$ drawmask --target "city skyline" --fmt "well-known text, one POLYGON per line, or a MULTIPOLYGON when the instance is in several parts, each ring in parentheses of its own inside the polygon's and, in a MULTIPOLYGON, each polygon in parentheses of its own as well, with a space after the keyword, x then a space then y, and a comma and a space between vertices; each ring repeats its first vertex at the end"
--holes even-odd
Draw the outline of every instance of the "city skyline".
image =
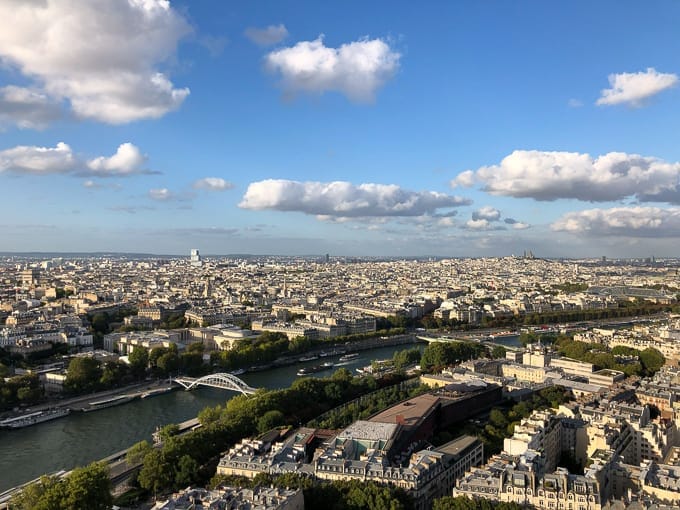
POLYGON ((677 24, 680 6, 667 0, 650 5, 612 1, 551 6, 542 2, 436 3, 424 7, 405 2, 330 5, 311 2, 198 4, 186 1, 132 0, 86 2, 51 0, 40 2, 9 1, 0 6, 7 28, 0 36, 0 178, 3 193, 0 252, 129 252, 188 256, 190 247, 207 254, 382 256, 503 256, 531 251, 538 257, 674 258, 680 230, 680 149, 676 142, 680 104, 677 24))

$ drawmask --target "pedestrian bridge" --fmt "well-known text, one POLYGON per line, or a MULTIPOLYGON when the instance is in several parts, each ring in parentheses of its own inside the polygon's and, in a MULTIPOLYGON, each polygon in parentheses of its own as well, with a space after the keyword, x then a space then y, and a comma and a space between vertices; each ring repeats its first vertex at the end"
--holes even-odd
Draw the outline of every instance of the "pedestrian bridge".
POLYGON ((231 374, 225 373, 214 373, 200 378, 180 377, 172 380, 186 389, 184 390, 191 390, 198 386, 206 386, 234 391, 238 391, 246 395, 255 393, 257 389, 251 387, 241 379, 231 374))

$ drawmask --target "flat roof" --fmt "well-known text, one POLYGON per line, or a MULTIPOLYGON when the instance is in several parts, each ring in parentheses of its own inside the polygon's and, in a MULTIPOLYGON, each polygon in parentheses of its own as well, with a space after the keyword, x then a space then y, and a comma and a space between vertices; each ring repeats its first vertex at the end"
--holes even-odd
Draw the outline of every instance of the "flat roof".
POLYGON ((430 394, 424 394, 419 396, 397 404, 377 414, 369 419, 370 422, 377 423, 385 423, 394 424, 399 423, 406 427, 415 427, 440 401, 440 397, 430 394), (400 417, 399 421, 396 420, 400 417))
POLYGON ((359 440, 383 440, 387 441, 391 439, 398 429, 398 425, 394 422, 377 422, 358 420, 338 434, 338 438, 345 438, 359 440))
POLYGON ((464 435, 434 449, 437 451, 447 454, 455 456, 459 455, 468 448, 475 443, 480 441, 476 437, 468 435, 464 435))

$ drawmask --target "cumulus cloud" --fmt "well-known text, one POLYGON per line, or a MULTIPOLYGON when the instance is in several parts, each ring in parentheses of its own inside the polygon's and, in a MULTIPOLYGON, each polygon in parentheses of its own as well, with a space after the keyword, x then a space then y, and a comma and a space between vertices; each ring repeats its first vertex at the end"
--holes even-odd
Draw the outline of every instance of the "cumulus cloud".
POLYGON ((680 237, 680 208, 670 208, 646 207, 636 206, 605 209, 593 209, 567 213, 550 226, 552 230, 593 237, 612 236, 654 238, 680 237))
POLYGON ((320 94, 329 91, 341 92, 354 102, 369 102, 373 100, 376 92, 395 74, 399 67, 400 54, 392 50, 385 40, 365 38, 333 48, 324 46, 323 35, 313 41, 302 41, 293 46, 273 51, 265 57, 266 68, 281 76, 283 89, 291 93, 302 92, 320 94))
POLYGON ((447 209, 463 205, 470 205, 470 201, 461 197, 430 191, 415 192, 403 189, 396 185, 372 184, 373 183, 355 185, 348 182, 304 182, 271 179, 251 183, 238 206, 245 209, 262 210, 295 211, 317 216, 333 218, 392 217, 409 217, 436 214, 439 209, 447 209))
POLYGON ((479 218, 481 219, 473 219, 469 220, 464 224, 463 229, 471 231, 500 231, 505 230, 508 228, 502 225, 495 224, 491 221, 487 219, 479 218))
POLYGON ((659 73, 653 68, 649 68, 644 72, 612 74, 608 77, 611 88, 601 90, 601 96, 596 102, 597 105, 613 105, 625 103, 635 106, 640 106, 644 100, 665 90, 674 86, 678 81, 678 75, 669 73, 659 73))
POLYGON ((466 228, 473 230, 486 230, 491 226, 489 221, 486 219, 471 219, 466 222, 466 228))
POLYGON ((110 157, 103 156, 88 160, 82 158, 74 153, 69 145, 60 141, 55 147, 20 146, 0 151, 0 173, 5 172, 40 175, 53 174, 69 174, 81 176, 114 177, 120 177, 141 174, 157 173, 144 168, 147 159, 136 146, 130 143, 121 144, 114 155, 110 157))
POLYGON ((234 184, 222 178, 212 177, 207 177, 195 181, 191 186, 195 189, 211 191, 222 191, 234 188, 234 184))
POLYGON ((499 210, 490 206, 486 206, 472 212, 472 219, 477 220, 484 219, 490 221, 499 221, 501 214, 499 210))
POLYGON ((110 157, 99 157, 88 161, 87 165, 92 174, 103 175, 109 175, 122 176, 132 174, 139 173, 143 166, 147 162, 147 157, 140 152, 139 148, 130 143, 123 143, 118 148, 115 154, 110 157))
POLYGON ((270 25, 265 28, 260 28, 250 27, 245 30, 246 37, 255 43, 261 46, 270 46, 278 43, 285 39, 288 35, 288 31, 282 23, 278 25, 270 25))
POLYGON ((680 162, 671 163, 652 157, 644 157, 639 155, 614 152, 594 158, 587 154, 567 152, 551 152, 518 150, 503 159, 499 165, 486 166, 474 171, 463 172, 451 182, 452 187, 460 185, 469 186, 476 182, 482 184, 484 190, 492 194, 522 198, 527 197, 545 201, 561 199, 576 199, 586 201, 610 201, 633 197, 643 201, 663 201, 680 203, 680 190, 678 186, 680 174, 680 162))
POLYGON ((0 151, 0 172, 8 172, 32 174, 38 174, 71 173, 80 169, 81 163, 74 155, 69 145, 59 142, 55 147, 19 146, 13 148, 0 151))
POLYGON ((5 125, 15 125, 20 128, 43 129, 51 122, 63 116, 60 106, 48 98, 44 93, 28 88, 10 85, 0 88, 0 128, 5 125))
MULTIPOLYGON (((179 40, 192 31, 188 22, 164 0, 91 0, 84 2, 69 0, 51 0, 44 2, 5 1, 0 3, 0 17, 3 21, 3 28, 0 32, 0 60, 18 71, 53 102, 67 100, 78 117, 117 124, 161 116, 179 107, 189 93, 188 88, 176 88, 160 68, 161 64, 173 57, 179 40)), ((31 115, 27 114, 18 122, 31 123, 31 115)))

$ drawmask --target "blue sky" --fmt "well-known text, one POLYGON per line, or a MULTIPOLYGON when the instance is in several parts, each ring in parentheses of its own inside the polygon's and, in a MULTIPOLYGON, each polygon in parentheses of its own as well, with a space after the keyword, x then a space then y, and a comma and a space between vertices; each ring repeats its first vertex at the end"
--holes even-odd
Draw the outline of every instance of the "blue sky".
POLYGON ((137 0, 5 0, 0 6, 4 26, 0 38, 0 251, 131 251, 181 255, 196 247, 205 253, 482 256, 520 254, 526 249, 545 257, 676 257, 680 230, 680 58, 680 5, 676 2, 427 2, 232 2, 137 0))

